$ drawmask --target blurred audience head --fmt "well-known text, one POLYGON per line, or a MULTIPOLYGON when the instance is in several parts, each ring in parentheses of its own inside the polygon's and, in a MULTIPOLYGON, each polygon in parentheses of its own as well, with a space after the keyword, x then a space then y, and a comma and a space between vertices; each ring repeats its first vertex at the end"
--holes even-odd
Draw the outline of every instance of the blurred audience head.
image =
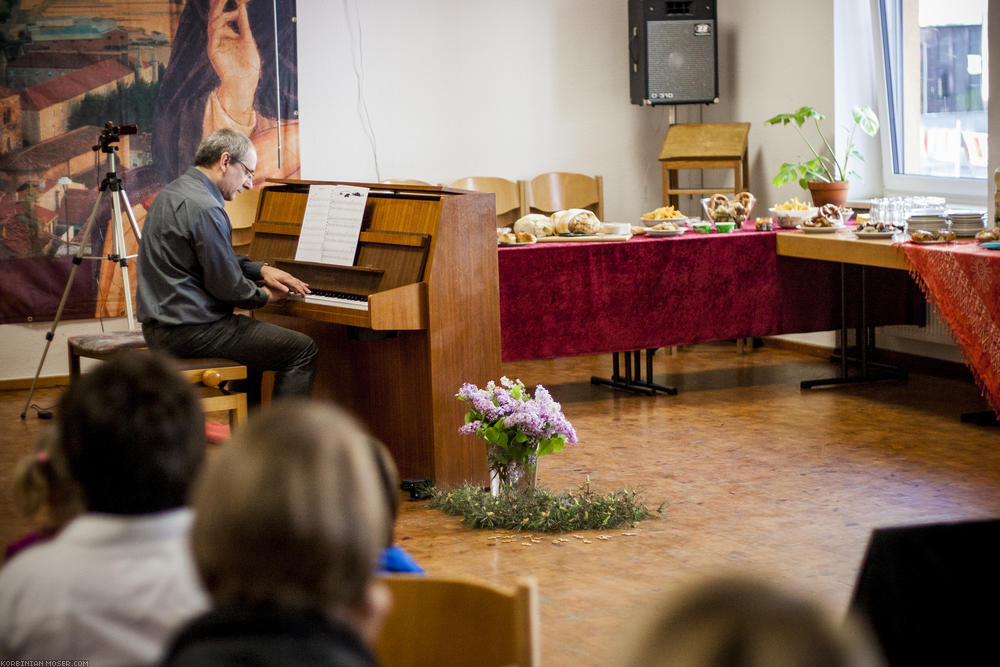
POLYGON ((371 449, 371 436, 346 412, 332 405, 301 399, 285 399, 249 419, 205 470, 195 494, 196 518, 192 536, 195 558, 207 590, 217 602, 270 603, 284 608, 315 610, 334 616, 367 635, 366 623, 386 592, 373 584, 373 573, 391 523, 381 476, 371 449))
POLYGON ((395 522, 398 516, 400 503, 400 479, 396 465, 391 453, 384 443, 375 438, 371 438, 370 443, 387 505, 389 516, 385 541, 383 547, 391 546, 394 541, 394 530, 395 522))
POLYGON ((728 575, 702 581, 683 589, 660 605, 641 628, 638 637, 625 651, 628 655, 623 664, 633 667, 875 667, 884 665, 867 634, 852 622, 844 623, 834 621, 816 603, 762 581, 740 575, 728 575))
POLYGON ((73 382, 60 401, 58 409, 59 444, 65 457, 69 471, 78 482, 87 511, 129 515, 152 513, 183 506, 187 502, 190 486, 204 455, 205 445, 204 415, 192 385, 180 373, 169 357, 152 351, 129 351, 117 354, 73 382))
POLYGON ((68 468, 68 464, 59 443, 57 427, 51 424, 39 433, 34 452, 25 456, 16 464, 11 481, 11 496, 14 509, 21 517, 34 521, 38 528, 44 530, 57 530, 83 511, 79 489, 68 468))

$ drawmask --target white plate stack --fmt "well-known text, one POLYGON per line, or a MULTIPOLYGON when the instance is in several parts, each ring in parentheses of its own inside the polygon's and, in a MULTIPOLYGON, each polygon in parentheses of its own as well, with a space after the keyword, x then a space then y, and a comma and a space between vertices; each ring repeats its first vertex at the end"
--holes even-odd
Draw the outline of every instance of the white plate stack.
POLYGON ((930 232, 937 232, 948 227, 948 219, 942 214, 934 213, 927 211, 922 211, 910 215, 907 219, 907 231, 912 232, 918 230, 930 232))
POLYGON ((986 227, 985 218, 985 213, 973 211, 949 211, 946 215, 951 224, 951 229, 957 237, 973 237, 986 227))

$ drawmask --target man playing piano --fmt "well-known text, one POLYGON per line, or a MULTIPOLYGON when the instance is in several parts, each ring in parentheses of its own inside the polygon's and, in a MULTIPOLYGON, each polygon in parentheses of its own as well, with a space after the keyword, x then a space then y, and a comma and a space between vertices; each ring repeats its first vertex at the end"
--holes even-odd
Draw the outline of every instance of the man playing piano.
POLYGON ((215 131, 203 139, 196 152, 194 166, 164 188, 155 198, 146 217, 137 260, 137 313, 148 346, 165 349, 180 357, 223 357, 247 365, 248 375, 245 388, 249 405, 260 403, 260 379, 264 370, 275 370, 274 395, 310 396, 319 348, 308 335, 234 313, 234 308, 251 309, 286 299, 289 292, 309 293, 308 285, 286 272, 235 253, 231 244, 231 225, 223 204, 252 185, 258 157, 250 139, 241 132, 227 128, 215 131))

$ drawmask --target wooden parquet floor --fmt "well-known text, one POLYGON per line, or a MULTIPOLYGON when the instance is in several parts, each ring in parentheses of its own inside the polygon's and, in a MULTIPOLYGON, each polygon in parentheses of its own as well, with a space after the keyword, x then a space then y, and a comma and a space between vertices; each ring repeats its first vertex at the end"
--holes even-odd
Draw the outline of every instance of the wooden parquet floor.
MULTIPOLYGON (((825 360, 771 347, 738 356, 732 342, 684 347, 674 356, 656 355, 655 382, 678 386, 679 396, 637 396, 589 384, 591 375, 610 375, 610 356, 583 357, 504 364, 506 375, 548 387, 578 431, 581 443, 540 461, 538 482, 552 489, 572 489, 589 479, 594 489, 640 488, 650 508, 664 504, 664 514, 630 529, 587 533, 565 542, 493 539, 495 531, 474 531, 418 502, 403 501, 396 539, 432 573, 469 574, 502 583, 526 574, 538 577, 541 601, 543 665, 605 665, 634 619, 652 599, 697 576, 720 571, 747 571, 816 597, 838 614, 846 608, 871 529, 877 527, 1000 516, 1000 428, 962 424, 958 414, 986 407, 972 381, 911 373, 910 380, 802 391, 799 380, 832 376, 836 369, 825 360)), ((31 413, 26 421, 19 419, 26 391, 0 392, 0 472, 6 480, 14 460, 29 450, 40 423, 31 413)), ((0 537, 5 543, 28 528, 4 506, 0 507, 0 537)), ((36 392, 39 405, 55 403, 58 388, 36 392)))

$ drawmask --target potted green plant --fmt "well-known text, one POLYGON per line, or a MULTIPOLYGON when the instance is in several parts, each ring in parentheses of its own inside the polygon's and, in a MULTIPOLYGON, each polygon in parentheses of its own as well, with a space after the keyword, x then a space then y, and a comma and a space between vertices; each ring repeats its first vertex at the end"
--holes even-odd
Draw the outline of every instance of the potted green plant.
POLYGON ((781 113, 764 122, 769 125, 793 125, 809 149, 813 157, 799 162, 787 162, 782 164, 777 175, 771 180, 776 187, 797 181, 802 188, 810 190, 814 205, 821 206, 826 203, 841 205, 846 201, 850 176, 857 173, 848 169, 849 160, 853 157, 863 161, 863 157, 854 146, 856 132, 860 128, 867 136, 875 136, 879 128, 878 118, 868 105, 852 107, 853 124, 844 129, 848 132, 845 150, 840 158, 823 132, 820 123, 826 116, 811 106, 804 106, 792 113, 781 113), (821 143, 819 151, 801 128, 811 118, 821 143))

